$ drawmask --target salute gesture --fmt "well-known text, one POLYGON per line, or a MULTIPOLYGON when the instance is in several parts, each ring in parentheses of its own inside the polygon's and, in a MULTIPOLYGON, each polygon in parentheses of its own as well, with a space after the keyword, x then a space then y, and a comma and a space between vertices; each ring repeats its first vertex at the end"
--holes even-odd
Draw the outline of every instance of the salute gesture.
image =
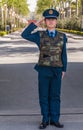
POLYGON ((42 19, 35 23, 33 23, 37 26, 39 26, 43 23, 44 19, 43 17, 42 19))

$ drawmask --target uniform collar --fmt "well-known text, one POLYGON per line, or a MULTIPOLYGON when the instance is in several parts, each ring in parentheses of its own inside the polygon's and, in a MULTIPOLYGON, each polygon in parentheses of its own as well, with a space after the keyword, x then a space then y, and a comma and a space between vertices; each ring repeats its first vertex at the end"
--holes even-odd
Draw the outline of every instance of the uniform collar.
POLYGON ((49 29, 48 31, 49 33, 53 32, 53 34, 55 34, 55 30, 50 31, 49 29))
POLYGON ((46 31, 49 36, 52 31, 55 36, 57 35, 57 30, 53 30, 51 31, 47 29, 46 31))

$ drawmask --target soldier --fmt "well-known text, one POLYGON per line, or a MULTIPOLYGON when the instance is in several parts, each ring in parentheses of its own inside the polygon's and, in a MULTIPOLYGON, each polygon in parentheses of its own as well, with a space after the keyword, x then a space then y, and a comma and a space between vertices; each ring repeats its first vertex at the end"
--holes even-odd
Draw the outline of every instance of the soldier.
POLYGON ((38 47, 40 52, 39 59, 38 63, 35 66, 36 71, 37 69, 38 75, 38 83, 39 97, 40 109, 41 107, 42 121, 40 125, 39 124, 39 129, 43 129, 47 127, 49 124, 59 128, 63 128, 65 126, 59 122, 60 114, 60 103, 61 85, 61 81, 63 78, 65 74, 67 66, 67 60, 66 45, 67 39, 65 34, 60 32, 55 29, 57 23, 57 19, 59 15, 59 13, 57 10, 53 9, 48 9, 43 12, 44 19, 37 23, 32 23, 23 31, 22 36, 25 39, 36 43, 38 47), (44 31, 38 31, 34 33, 31 32, 38 27, 43 21, 44 21, 47 27, 48 28, 44 31))

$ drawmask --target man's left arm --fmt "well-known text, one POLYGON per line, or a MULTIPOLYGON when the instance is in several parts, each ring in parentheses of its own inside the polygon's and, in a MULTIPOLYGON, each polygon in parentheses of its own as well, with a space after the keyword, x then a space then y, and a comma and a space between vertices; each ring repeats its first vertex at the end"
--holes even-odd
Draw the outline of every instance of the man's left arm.
POLYGON ((63 65, 62 70, 62 78, 63 78, 67 69, 67 47, 66 49, 67 38, 65 34, 64 35, 64 41, 62 53, 62 61, 63 65))

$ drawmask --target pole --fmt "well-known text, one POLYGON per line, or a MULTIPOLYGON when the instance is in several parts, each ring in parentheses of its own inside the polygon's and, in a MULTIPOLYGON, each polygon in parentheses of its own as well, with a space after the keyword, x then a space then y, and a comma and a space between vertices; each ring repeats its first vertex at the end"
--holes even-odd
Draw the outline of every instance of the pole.
POLYGON ((4 4, 4 29, 6 32, 6 26, 7 14, 7 4, 4 4))
POLYGON ((1 28, 2 16, 2 10, 0 5, 0 28, 1 28))
POLYGON ((83 0, 81 0, 81 31, 83 31, 83 0))

